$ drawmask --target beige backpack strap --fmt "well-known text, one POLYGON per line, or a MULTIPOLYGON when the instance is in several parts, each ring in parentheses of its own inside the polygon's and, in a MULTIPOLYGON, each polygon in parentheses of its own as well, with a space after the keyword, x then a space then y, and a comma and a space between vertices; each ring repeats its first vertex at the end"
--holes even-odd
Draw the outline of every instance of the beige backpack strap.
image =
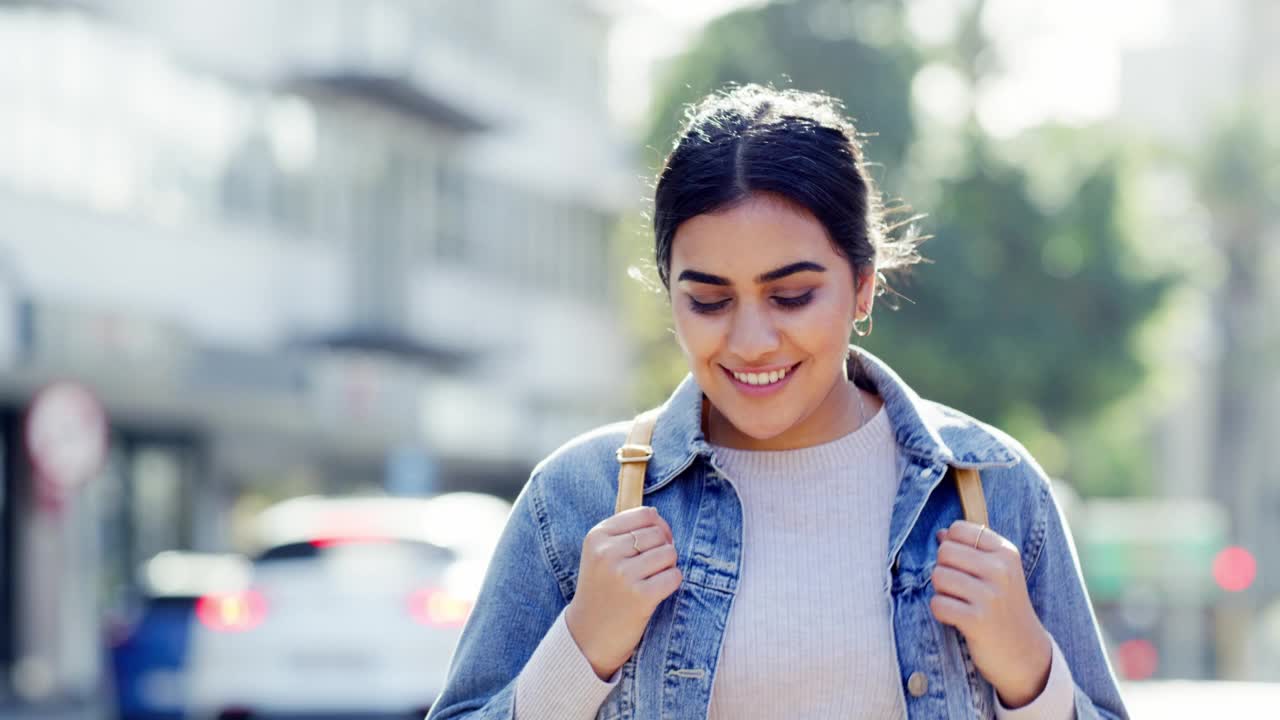
POLYGON ((985 526, 989 525, 986 505, 979 471, 972 468, 952 468, 965 519, 970 522, 985 526))
POLYGON ((616 455, 620 466, 618 478, 618 487, 615 514, 639 506, 643 504, 643 489, 647 465, 654 452, 650 443, 655 424, 660 412, 660 407, 639 414, 635 419, 625 444, 618 449, 616 455))

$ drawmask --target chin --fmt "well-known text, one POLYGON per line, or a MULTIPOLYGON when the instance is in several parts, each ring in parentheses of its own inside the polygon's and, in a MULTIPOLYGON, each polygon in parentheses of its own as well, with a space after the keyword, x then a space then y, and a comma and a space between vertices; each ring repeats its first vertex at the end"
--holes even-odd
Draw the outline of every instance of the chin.
MULTIPOLYGON (((780 417, 776 414, 770 418, 761 418, 759 410, 744 409, 726 415, 727 418, 739 432, 758 441, 766 441, 781 435, 794 425, 794 419, 780 417)), ((724 406, 716 405, 721 408, 724 406)))

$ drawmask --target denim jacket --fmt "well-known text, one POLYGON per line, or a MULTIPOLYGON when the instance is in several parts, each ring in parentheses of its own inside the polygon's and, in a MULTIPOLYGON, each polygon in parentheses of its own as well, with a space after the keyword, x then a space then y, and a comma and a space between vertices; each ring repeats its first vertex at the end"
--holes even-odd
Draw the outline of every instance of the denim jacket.
MULTIPOLYGON (((890 600, 892 633, 907 718, 993 718, 994 689, 975 668, 961 633, 931 616, 932 574, 938 548, 935 532, 963 516, 954 482, 943 482, 949 466, 979 468, 988 507, 990 527, 1019 547, 1029 593, 1036 614, 1062 650, 1075 681, 1075 706, 1077 718, 1128 718, 1082 579, 1075 547, 1043 470, 1018 442, 1002 432, 943 405, 920 398, 889 366, 866 350, 850 346, 850 377, 882 397, 899 447, 899 488, 892 508, 888 554, 883 563, 883 589, 890 600)), ((714 452, 701 431, 702 392, 689 374, 665 403, 653 433, 654 455, 647 468, 643 501, 657 509, 672 529, 684 582, 657 607, 635 653, 621 669, 620 679, 599 710, 599 719, 706 718, 719 652, 738 582, 742 545, 742 509, 735 491, 715 464, 714 452)), ((574 593, 582 545, 588 530, 613 512, 618 468, 615 452, 629 431, 629 421, 607 425, 571 440, 537 465, 518 496, 451 661, 445 686, 427 719, 512 719, 517 675, 574 593)))

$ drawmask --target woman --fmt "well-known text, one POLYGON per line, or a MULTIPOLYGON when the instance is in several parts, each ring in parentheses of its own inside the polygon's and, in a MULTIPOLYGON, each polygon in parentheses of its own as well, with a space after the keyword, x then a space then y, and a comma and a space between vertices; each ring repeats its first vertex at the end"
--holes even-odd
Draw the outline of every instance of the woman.
POLYGON ((833 100, 820 95, 747 86, 708 97, 694 108, 658 179, 654 217, 658 271, 671 303, 676 336, 691 371, 660 410, 644 485, 644 506, 613 514, 618 458, 630 424, 611 424, 572 440, 538 465, 518 498, 429 720, 452 718, 970 718, 1127 718, 1065 526, 1043 471, 1013 438, 949 408, 920 398, 882 361, 848 341, 868 334, 881 272, 918 262, 912 241, 886 238, 879 198, 865 170, 857 134, 833 100), (989 527, 965 522, 948 467, 978 468, 989 503, 989 527))

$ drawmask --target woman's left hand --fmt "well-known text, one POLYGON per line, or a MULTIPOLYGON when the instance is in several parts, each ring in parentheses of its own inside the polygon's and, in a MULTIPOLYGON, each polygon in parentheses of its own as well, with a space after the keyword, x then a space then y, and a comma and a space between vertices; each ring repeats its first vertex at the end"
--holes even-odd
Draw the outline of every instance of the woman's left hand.
POLYGON ((994 687, 1005 707, 1018 708, 1037 698, 1047 683, 1052 657, 1051 640, 1031 605, 1019 552, 1015 545, 989 528, 958 519, 947 529, 938 531, 939 548, 936 566, 931 577, 935 590, 930 609, 939 622, 956 627, 966 639, 975 666, 994 687))

